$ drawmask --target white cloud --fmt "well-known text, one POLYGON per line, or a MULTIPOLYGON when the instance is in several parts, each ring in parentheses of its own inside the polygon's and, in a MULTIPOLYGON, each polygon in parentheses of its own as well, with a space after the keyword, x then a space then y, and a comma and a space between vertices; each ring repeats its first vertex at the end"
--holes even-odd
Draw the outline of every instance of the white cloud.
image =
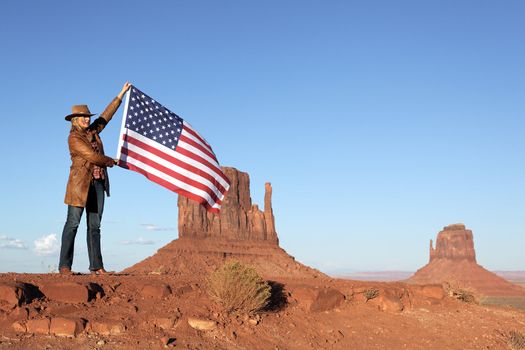
POLYGON ((26 249, 28 248, 25 243, 25 242, 21 241, 23 240, 11 238, 5 235, 0 235, 0 249, 26 249))
POLYGON ((173 231, 176 229, 169 227, 160 227, 154 224, 148 224, 144 223, 139 225, 143 226, 146 230, 151 231, 173 231))
POLYGON ((58 252, 60 247, 56 234, 48 234, 50 235, 45 235, 34 241, 34 252, 38 255, 52 255, 58 252))
POLYGON ((140 245, 150 245, 156 243, 152 240, 144 239, 143 237, 139 237, 139 238, 132 240, 126 240, 121 242, 122 244, 127 245, 131 245, 135 244, 140 245))

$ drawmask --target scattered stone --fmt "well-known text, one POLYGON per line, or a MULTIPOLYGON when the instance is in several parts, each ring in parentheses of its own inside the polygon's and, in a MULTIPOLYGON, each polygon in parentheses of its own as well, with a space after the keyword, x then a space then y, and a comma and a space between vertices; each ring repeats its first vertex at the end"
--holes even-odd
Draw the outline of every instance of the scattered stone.
POLYGON ((101 335, 118 335, 122 334, 126 331, 126 327, 122 322, 115 320, 108 320, 104 321, 94 321, 89 323, 88 331, 94 333, 101 335))
POLYGON ((75 337, 83 331, 85 327, 85 320, 78 318, 71 318, 57 317, 51 319, 50 326, 50 333, 57 336, 66 337, 75 337))
POLYGON ((176 318, 164 317, 156 317, 153 322, 156 327, 167 330, 173 328, 176 322, 176 318))
POLYGON ((42 319, 34 319, 27 321, 26 325, 28 334, 29 333, 40 334, 49 334, 50 325, 50 321, 47 317, 42 319))
POLYGON ((105 340, 100 340, 96 343, 98 346, 102 346, 106 344, 105 340))
POLYGON ((214 321, 206 319, 193 317, 189 317, 188 320, 188 324, 194 329, 206 331, 215 329, 217 327, 217 323, 214 321))
POLYGON ((170 337, 165 336, 160 339, 161 343, 164 347, 175 347, 175 344, 176 338, 170 337))
POLYGON ((145 298, 163 299, 169 296, 172 292, 170 286, 165 284, 160 283, 158 284, 147 284, 143 286, 140 292, 141 296, 145 298))
POLYGON ((112 290, 111 291, 115 292, 117 288, 121 286, 121 285, 120 281, 119 283, 112 284, 108 287, 112 290))
POLYGON ((178 288, 174 291, 174 295, 178 297, 183 296, 181 295, 186 294, 192 291, 193 291, 193 289, 191 285, 187 285, 178 288))
POLYGON ((257 319, 251 318, 248 321, 248 323, 254 326, 258 325, 259 321, 257 319))

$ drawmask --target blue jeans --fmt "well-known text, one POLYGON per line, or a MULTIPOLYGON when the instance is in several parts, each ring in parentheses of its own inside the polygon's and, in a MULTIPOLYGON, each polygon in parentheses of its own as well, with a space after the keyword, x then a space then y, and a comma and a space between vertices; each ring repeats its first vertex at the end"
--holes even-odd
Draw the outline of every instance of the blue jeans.
MULTIPOLYGON (((87 218, 87 240, 88 254, 90 263, 89 270, 94 271, 103 268, 103 263, 101 254, 100 237, 100 227, 104 204, 104 182, 100 180, 94 180, 90 185, 86 204, 87 218)), ((74 244, 77 231, 84 209, 83 207, 68 206, 67 219, 63 229, 61 244, 59 267, 68 267, 70 270, 73 262, 74 244)))

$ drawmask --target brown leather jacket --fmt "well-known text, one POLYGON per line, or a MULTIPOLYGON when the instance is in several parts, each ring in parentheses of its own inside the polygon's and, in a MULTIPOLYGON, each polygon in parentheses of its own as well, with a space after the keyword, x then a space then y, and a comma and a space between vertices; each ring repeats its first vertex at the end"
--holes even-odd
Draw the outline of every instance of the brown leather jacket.
MULTIPOLYGON (((92 181, 94 164, 104 168, 113 166, 114 162, 113 159, 104 155, 103 145, 101 140, 99 134, 111 119, 121 103, 120 99, 116 96, 103 112, 85 131, 72 126, 68 139, 69 149, 72 162, 64 201, 65 204, 78 207, 85 207, 86 205, 90 182, 92 181), (92 147, 91 142, 93 138, 96 140, 100 153, 95 152, 92 147)), ((105 169, 105 191, 109 197, 109 179, 107 171, 105 169)))

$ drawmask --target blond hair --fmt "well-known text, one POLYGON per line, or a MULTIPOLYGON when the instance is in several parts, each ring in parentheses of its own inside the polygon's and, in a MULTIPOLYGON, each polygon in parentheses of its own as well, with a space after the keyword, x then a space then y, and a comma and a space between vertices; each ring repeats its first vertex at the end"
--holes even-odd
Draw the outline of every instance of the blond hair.
POLYGON ((71 119, 71 122, 72 128, 80 129, 84 129, 79 125, 79 118, 84 118, 84 116, 76 116, 71 119))

